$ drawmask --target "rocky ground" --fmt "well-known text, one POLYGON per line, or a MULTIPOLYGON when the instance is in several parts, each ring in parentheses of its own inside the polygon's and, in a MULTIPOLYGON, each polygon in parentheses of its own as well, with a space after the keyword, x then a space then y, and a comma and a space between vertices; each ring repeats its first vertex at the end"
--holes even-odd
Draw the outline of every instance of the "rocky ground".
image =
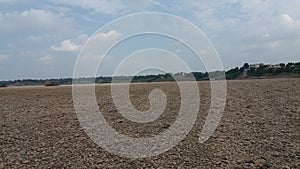
MULTIPOLYGON (((95 144, 82 129, 73 107, 71 86, 45 87, 9 87, 0 89, 0 168, 283 168, 300 168, 300 92, 299 88, 300 78, 293 79, 281 79, 228 81, 228 92, 226 108, 219 126, 210 139, 202 144, 197 141, 209 108, 210 100, 210 87, 208 82, 199 82, 199 86, 201 98, 201 105, 197 120, 193 128, 186 138, 173 148, 166 152, 157 156, 140 159, 130 159, 111 154, 95 144)), ((174 120, 180 107, 180 94, 176 83, 154 83, 152 84, 135 84, 130 87, 130 98, 137 110, 146 110, 150 108, 147 96, 152 89, 159 88, 166 93, 168 100, 164 114, 156 121, 145 124, 140 124, 129 121, 118 114, 116 109, 112 102, 109 85, 97 85, 96 93, 99 107, 109 124, 119 132, 134 137, 150 137, 167 129, 174 120)))

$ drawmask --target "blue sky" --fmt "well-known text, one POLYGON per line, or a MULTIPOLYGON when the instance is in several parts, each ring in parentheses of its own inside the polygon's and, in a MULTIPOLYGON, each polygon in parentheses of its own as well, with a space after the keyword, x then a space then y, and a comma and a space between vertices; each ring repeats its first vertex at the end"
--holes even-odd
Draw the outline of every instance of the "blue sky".
MULTIPOLYGON (((225 69, 241 65, 245 62, 254 63, 261 62, 266 63, 293 62, 300 61, 300 0, 294 0, 211 0, 185 1, 169 0, 162 1, 154 0, 85 0, 46 0, 42 1, 26 0, 21 1, 13 0, 0 0, 0 80, 52 78, 68 77, 72 76, 75 63, 80 50, 88 38, 100 28, 113 20, 128 14, 139 12, 161 12, 176 15, 188 20, 201 29, 213 43, 219 54, 225 69)), ((116 59, 108 59, 107 64, 112 63, 116 59)), ((193 67, 192 70, 203 70, 199 68, 193 67)))

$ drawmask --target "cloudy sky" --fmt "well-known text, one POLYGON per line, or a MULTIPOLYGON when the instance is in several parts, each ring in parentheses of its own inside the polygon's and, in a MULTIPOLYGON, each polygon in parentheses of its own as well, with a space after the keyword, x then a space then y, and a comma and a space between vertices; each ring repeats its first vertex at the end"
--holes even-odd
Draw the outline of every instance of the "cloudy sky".
MULTIPOLYGON (((137 12, 161 12, 179 16, 191 22, 202 30, 213 43, 219 54, 225 69, 241 65, 246 62, 253 63, 261 62, 266 63, 293 62, 300 61, 300 0, 294 0, 209 0, 184 0, 180 1, 174 0, 123 0, 48 0, 40 1, 34 0, 0 0, 0 80, 28 79, 72 77, 74 66, 80 50, 90 36, 106 24, 120 17, 137 12)), ((100 36, 114 38, 121 35, 112 29, 111 32, 105 32, 100 36)), ((107 64, 112 63, 116 60, 107 58, 107 64)))

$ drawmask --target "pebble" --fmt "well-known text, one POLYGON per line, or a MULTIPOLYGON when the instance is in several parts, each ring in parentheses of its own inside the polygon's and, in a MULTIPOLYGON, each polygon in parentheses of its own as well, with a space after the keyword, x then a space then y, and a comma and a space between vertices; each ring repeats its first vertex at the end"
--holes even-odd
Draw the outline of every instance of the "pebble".
POLYGON ((24 164, 28 164, 29 162, 29 160, 26 160, 21 162, 24 164))
POLYGON ((256 166, 256 167, 261 168, 265 168, 263 167, 267 164, 266 160, 262 159, 257 159, 259 160, 255 160, 255 162, 254 162, 256 166))
POLYGON ((287 166, 283 166, 283 169, 290 169, 290 167, 286 165, 287 166))
POLYGON ((272 153, 272 156, 278 157, 280 154, 280 153, 276 151, 272 153))
POLYGON ((252 160, 245 160, 245 163, 254 163, 254 161, 252 160))

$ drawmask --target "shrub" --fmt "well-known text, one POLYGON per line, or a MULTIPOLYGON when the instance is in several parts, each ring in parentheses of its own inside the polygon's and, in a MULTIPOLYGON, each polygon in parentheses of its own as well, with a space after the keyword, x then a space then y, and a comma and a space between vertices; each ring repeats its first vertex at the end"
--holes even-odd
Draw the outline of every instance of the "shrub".
POLYGON ((0 84, 0 87, 7 87, 7 85, 5 84, 0 84))
POLYGON ((45 83, 45 86, 49 87, 50 86, 59 86, 59 84, 55 82, 51 82, 49 83, 45 83))

